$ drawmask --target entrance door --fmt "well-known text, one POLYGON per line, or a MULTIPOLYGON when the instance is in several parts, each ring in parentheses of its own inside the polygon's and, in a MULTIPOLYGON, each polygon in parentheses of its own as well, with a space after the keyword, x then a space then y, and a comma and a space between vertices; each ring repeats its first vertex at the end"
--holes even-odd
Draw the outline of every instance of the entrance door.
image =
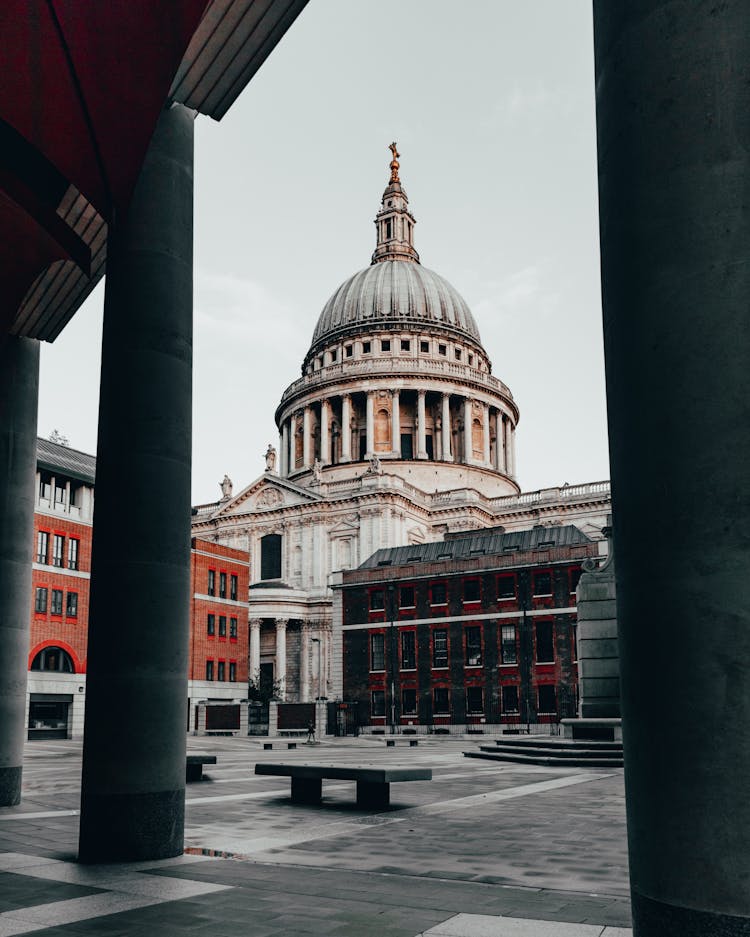
POLYGON ((68 716, 70 703, 61 701, 38 701, 31 700, 29 706, 28 736, 29 740, 46 739, 66 739, 68 735, 68 716))

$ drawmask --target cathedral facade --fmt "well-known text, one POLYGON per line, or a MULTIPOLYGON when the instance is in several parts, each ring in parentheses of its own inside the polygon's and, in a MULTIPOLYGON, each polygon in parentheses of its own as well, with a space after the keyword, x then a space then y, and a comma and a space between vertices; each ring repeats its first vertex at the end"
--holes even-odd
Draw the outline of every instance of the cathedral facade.
POLYGON ((333 608, 331 576, 337 571, 355 568, 379 549, 441 540, 446 533, 500 525, 509 530, 540 524, 575 523, 596 539, 610 510, 608 482, 523 494, 516 479, 515 434, 520 412, 509 388, 495 376, 474 318, 464 299, 443 277, 423 266, 414 245, 415 220, 399 177, 398 153, 393 143, 389 178, 376 219, 376 246, 369 266, 345 280, 322 308, 299 378, 285 390, 275 415, 279 436, 278 449, 268 446, 265 472, 236 495, 225 478, 220 502, 194 508, 193 535, 250 552, 249 669, 251 680, 273 680, 278 695, 293 702, 342 696, 341 617, 333 608))

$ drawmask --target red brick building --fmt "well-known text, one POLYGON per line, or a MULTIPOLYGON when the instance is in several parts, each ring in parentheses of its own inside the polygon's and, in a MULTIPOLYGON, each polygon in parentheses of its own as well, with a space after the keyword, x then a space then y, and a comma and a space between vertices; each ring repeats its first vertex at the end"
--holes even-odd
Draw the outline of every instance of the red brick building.
POLYGON ((377 731, 422 727, 421 731, 477 731, 491 725, 517 729, 520 725, 556 722, 562 717, 575 715, 577 699, 576 587, 584 558, 599 555, 599 546, 571 524, 506 533, 495 528, 448 535, 444 541, 376 551, 360 568, 339 575, 335 588, 340 591, 342 624, 344 701, 357 703, 359 722, 377 731))
MULTIPOLYGON (((94 503, 95 457, 69 447, 38 439, 28 683, 28 738, 81 737, 83 730, 86 682, 87 638, 94 503)), ((197 700, 232 701, 247 698, 249 554, 207 541, 192 540, 190 657, 188 677, 187 726, 193 729, 197 700)))

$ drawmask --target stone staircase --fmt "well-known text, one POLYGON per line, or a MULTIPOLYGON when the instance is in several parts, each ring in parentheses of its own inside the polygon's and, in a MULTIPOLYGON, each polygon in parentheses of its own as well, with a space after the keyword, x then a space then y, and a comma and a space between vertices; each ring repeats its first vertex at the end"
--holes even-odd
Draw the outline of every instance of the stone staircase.
POLYGON ((573 767, 618 768, 623 766, 623 750, 621 741, 599 741, 550 737, 526 736, 509 739, 503 738, 497 739, 494 745, 481 745, 476 750, 464 751, 464 757, 556 767, 573 767))

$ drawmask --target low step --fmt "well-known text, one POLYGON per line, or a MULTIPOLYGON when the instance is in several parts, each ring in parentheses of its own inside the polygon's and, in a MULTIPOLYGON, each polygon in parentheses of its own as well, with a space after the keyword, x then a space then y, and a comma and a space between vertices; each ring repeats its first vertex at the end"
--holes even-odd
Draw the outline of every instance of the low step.
POLYGON ((493 749, 483 751, 466 751, 462 754, 466 757, 513 763, 532 764, 542 766, 567 768, 572 767, 590 767, 613 768, 623 767, 623 759, 615 757, 561 758, 550 755, 539 754, 535 755, 528 755, 498 752, 493 749))
POLYGON ((494 740, 498 746, 530 747, 536 749, 573 750, 593 749, 604 751, 608 750, 617 751, 622 751, 622 741, 604 741, 580 739, 575 740, 548 738, 541 738, 529 736, 525 738, 513 737, 509 738, 503 737, 494 740))
POLYGON ((532 757, 554 757, 562 759, 584 759, 592 757, 609 758, 622 758, 622 749, 611 749, 603 750, 596 748, 579 748, 570 750, 562 746, 558 747, 536 747, 508 744, 499 744, 495 747, 489 746, 480 746, 481 750, 494 753, 517 754, 532 757))

